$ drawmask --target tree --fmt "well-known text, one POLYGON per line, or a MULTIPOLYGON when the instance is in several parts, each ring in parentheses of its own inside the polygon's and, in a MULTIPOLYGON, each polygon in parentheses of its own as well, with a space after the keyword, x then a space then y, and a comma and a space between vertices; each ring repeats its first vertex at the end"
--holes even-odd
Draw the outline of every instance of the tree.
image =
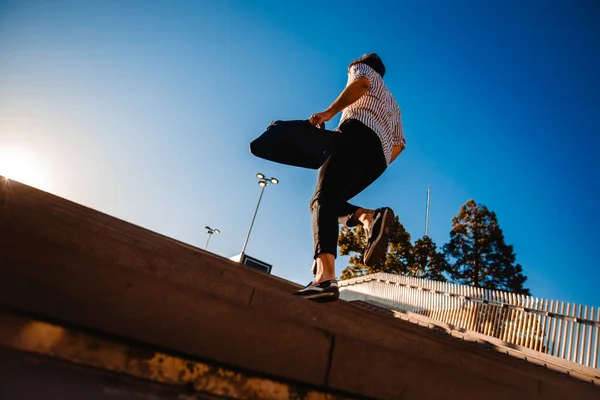
POLYGON ((523 275, 521 265, 516 262, 513 246, 505 243, 503 233, 499 226, 495 212, 490 212, 484 205, 478 205, 474 200, 469 200, 460 209, 458 215, 451 220, 453 225, 450 235, 450 241, 443 248, 450 266, 450 271, 454 282, 490 289, 503 290, 521 294, 529 294, 529 289, 524 288, 523 285, 527 278, 523 275))
POLYGON ((437 247, 430 237, 425 236, 416 241, 412 248, 413 262, 409 272, 409 275, 421 278, 439 281, 447 281, 443 273, 448 271, 448 264, 443 253, 438 251, 437 247))
POLYGON ((366 266, 363 261, 363 253, 366 243, 366 232, 360 224, 352 229, 346 227, 342 227, 339 237, 338 244, 340 247, 340 254, 344 256, 351 255, 349 262, 351 264, 342 271, 341 279, 345 279, 372 274, 378 272, 383 272, 404 275, 408 275, 413 258, 411 253, 412 247, 410 240, 410 235, 405 229, 396 216, 395 218, 393 232, 390 239, 390 243, 387 255, 385 260, 379 264, 371 267, 366 266))

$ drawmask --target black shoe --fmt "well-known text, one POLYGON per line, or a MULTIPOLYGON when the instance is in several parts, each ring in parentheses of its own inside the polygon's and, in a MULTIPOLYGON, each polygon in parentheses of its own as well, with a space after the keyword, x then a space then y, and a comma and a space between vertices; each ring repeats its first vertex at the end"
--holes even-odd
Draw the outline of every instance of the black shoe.
POLYGON ((295 292, 294 295, 308 299, 317 302, 329 302, 337 300, 339 297, 339 290, 337 280, 329 280, 316 284, 312 282, 305 287, 295 292))
POLYGON ((372 228, 368 233, 367 242, 363 257, 365 265, 369 266, 373 266, 384 260, 387 252, 389 242, 393 227, 394 217, 393 209, 386 207, 375 210, 372 228))

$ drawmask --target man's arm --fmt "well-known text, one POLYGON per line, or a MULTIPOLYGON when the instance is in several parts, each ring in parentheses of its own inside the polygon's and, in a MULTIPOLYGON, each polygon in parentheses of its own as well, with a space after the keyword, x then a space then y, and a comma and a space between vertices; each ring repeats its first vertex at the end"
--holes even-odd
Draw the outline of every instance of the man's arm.
POLYGON ((370 81, 364 76, 357 79, 347 86, 334 102, 330 105, 328 109, 322 112, 312 115, 310 119, 310 124, 317 126, 323 122, 328 121, 341 111, 362 97, 370 88, 370 81))

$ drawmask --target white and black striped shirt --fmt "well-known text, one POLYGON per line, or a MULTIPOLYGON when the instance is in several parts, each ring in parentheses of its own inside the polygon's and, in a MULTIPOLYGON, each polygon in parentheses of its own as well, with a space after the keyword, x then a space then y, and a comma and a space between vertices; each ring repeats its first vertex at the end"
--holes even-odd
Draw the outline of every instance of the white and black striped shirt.
POLYGON ((347 86, 360 77, 366 77, 370 83, 370 88, 362 97, 348 107, 344 109, 340 121, 340 125, 345 121, 351 119, 355 119, 361 122, 374 131, 379 136, 387 163, 391 163, 392 145, 398 145, 405 146, 405 141, 401 119, 401 111, 394 97, 383 81, 382 77, 368 65, 361 63, 353 65, 349 70, 347 86))

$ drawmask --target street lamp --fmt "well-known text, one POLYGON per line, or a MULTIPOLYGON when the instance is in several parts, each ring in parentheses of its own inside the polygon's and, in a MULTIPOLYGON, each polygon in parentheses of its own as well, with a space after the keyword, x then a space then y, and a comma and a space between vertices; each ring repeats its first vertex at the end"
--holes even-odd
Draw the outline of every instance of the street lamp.
POLYGON ((257 213, 263 194, 264 190, 268 183, 275 184, 279 183, 278 179, 273 177, 267 178, 261 173, 257 173, 256 176, 259 180, 258 185, 262 187, 256 208, 252 220, 240 255, 240 261, 243 260, 245 251, 250 235, 257 213))
POLYGON ((204 248, 206 251, 211 235, 214 234, 219 234, 221 230, 217 229, 213 229, 208 226, 205 227, 205 228, 208 235, 206 243, 204 248))

